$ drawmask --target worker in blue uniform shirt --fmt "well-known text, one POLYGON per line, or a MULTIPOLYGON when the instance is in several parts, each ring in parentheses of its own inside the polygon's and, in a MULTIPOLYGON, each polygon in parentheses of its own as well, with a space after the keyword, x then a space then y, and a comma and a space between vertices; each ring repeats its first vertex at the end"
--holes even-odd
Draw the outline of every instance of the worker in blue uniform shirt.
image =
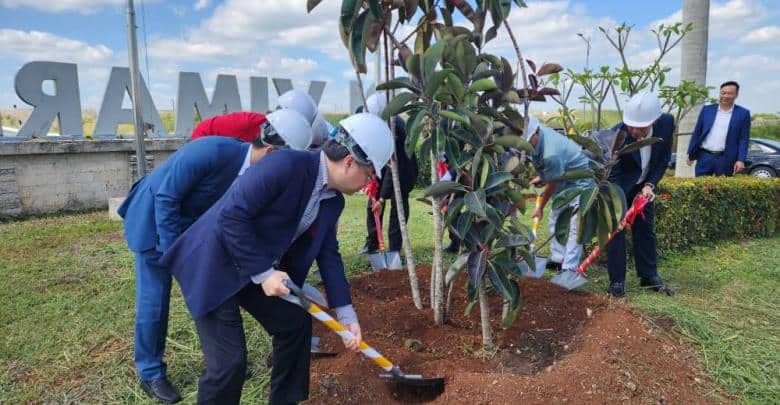
POLYGON ((247 349, 239 306, 246 309, 273 338, 273 365, 270 378, 270 404, 287 404, 300 402, 308 397, 311 328, 311 318, 304 309, 277 297, 290 294, 284 283, 287 279, 302 287, 312 263, 316 260, 326 291, 328 304, 335 309, 338 319, 358 338, 344 342, 348 349, 358 350, 361 332, 351 299, 336 236, 337 222, 344 206, 343 193, 351 194, 360 190, 375 173, 379 175, 393 153, 393 138, 386 123, 374 114, 360 113, 340 121, 338 129, 319 152, 280 151, 268 156, 253 166, 233 184, 223 197, 186 231, 178 239, 162 258, 162 263, 169 267, 180 285, 187 306, 194 320, 207 367, 198 382, 198 403, 239 404, 247 360, 247 349))
MULTIPOLYGON (((550 128, 541 125, 536 117, 530 116, 526 138, 534 148, 532 155, 532 161, 539 175, 530 182, 534 186, 545 184, 542 194, 541 202, 535 209, 534 217, 542 219, 545 206, 550 199, 562 191, 574 187, 583 188, 592 187, 596 184, 592 178, 587 178, 572 180, 562 180, 561 176, 568 171, 589 169, 589 160, 582 151, 582 147, 572 140, 550 128)), ((577 229, 579 221, 578 215, 571 215, 569 233, 564 244, 559 243, 556 237, 552 239, 550 262, 560 264, 562 271, 577 271, 583 251, 582 245, 577 242, 577 229)), ((561 212, 570 207, 575 208, 579 206, 579 198, 575 198, 568 204, 552 210, 549 219, 549 233, 555 233, 555 224, 561 212)))
MULTIPOLYGON (((622 188, 629 205, 639 193, 651 199, 667 169, 670 158, 675 124, 672 115, 662 113, 661 102, 655 94, 645 91, 634 95, 624 107, 622 121, 614 130, 625 130, 628 134, 621 148, 648 137, 660 138, 661 142, 649 145, 620 158, 610 173, 610 181, 622 188)), ((638 215, 631 228, 635 263, 640 286, 671 295, 673 291, 665 286, 657 271, 657 242, 654 230, 654 219, 655 205, 651 202, 646 205, 642 215, 638 215)), ((608 292, 613 296, 622 298, 625 294, 626 254, 626 240, 625 231, 620 231, 608 245, 608 270, 610 281, 608 292)))
POLYGON ((130 250, 134 252, 136 265, 136 308, 134 346, 136 368, 143 391, 161 402, 172 403, 181 399, 176 389, 167 378, 166 365, 163 360, 167 330, 171 283, 172 278, 168 269, 159 265, 158 260, 179 235, 215 202, 220 198, 234 180, 251 165, 273 150, 290 147, 303 150, 310 144, 311 128, 303 116, 295 111, 287 109, 270 113, 260 135, 249 144, 237 139, 221 137, 207 137, 185 144, 160 166, 134 184, 118 213, 123 219, 125 234, 130 250))

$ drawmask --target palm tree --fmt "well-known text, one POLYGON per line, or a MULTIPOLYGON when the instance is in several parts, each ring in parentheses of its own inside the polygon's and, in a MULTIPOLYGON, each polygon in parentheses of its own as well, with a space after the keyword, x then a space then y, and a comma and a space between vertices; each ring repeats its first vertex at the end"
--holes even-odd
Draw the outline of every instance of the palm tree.
MULTIPOLYGON (((682 41, 681 72, 680 80, 691 80, 702 86, 706 85, 707 54, 708 48, 708 35, 710 0, 683 0, 683 25, 691 23, 693 30, 686 35, 682 41)), ((677 144, 677 157, 675 177, 693 177, 693 168, 686 165, 687 150, 692 132, 704 101, 702 101, 683 117, 679 125, 677 144)))

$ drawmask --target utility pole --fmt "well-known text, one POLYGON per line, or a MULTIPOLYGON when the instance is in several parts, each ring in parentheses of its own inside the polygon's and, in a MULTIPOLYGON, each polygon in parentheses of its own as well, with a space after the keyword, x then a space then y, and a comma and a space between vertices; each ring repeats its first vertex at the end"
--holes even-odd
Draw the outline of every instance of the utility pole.
POLYGON ((132 108, 134 120, 136 143, 136 156, 137 176, 140 178, 146 175, 146 162, 144 138, 145 127, 142 115, 142 111, 140 89, 140 76, 138 64, 138 57, 136 37, 135 14, 134 9, 133 0, 127 0, 126 9, 128 40, 128 57, 131 87, 132 108))

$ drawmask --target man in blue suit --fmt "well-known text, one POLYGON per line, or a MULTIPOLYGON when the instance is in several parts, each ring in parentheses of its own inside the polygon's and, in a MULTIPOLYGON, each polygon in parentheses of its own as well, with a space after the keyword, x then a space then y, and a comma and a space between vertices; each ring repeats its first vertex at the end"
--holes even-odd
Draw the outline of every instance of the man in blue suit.
POLYGON ((177 391, 167 378, 163 359, 167 330, 171 282, 171 273, 157 261, 182 232, 213 204, 248 167, 273 150, 291 145, 309 145, 311 131, 303 116, 290 110, 281 110, 268 115, 268 121, 262 133, 249 144, 237 139, 221 137, 208 137, 185 144, 158 168, 134 184, 118 212, 124 220, 126 241, 135 255, 136 274, 135 364, 143 390, 160 402, 173 403, 181 399, 177 391))
MULTIPOLYGON (((621 187, 630 205, 637 194, 652 197, 667 168, 671 155, 672 140, 675 127, 674 119, 671 115, 662 113, 660 100, 653 94, 646 91, 633 96, 623 110, 623 122, 614 129, 628 132, 624 146, 649 137, 661 138, 661 142, 643 147, 627 156, 622 156, 612 170, 609 180, 621 187)), ((633 248, 637 273, 640 280, 640 286, 650 288, 656 291, 671 292, 665 286, 657 271, 656 237, 654 231, 654 203, 646 204, 643 217, 638 215, 632 227, 633 248)), ((614 237, 608 246, 608 269, 610 284, 608 291, 612 296, 621 297, 625 296, 626 252, 626 241, 625 230, 614 237)))
POLYGON ((199 380, 198 403, 239 404, 244 380, 247 352, 239 306, 245 308, 273 338, 273 365, 270 384, 270 404, 287 404, 300 402, 308 398, 311 318, 303 309, 277 297, 289 294, 285 279, 302 286, 312 263, 316 260, 325 286, 329 305, 335 309, 338 319, 358 338, 344 343, 349 349, 358 350, 361 331, 353 308, 336 237, 337 222, 344 206, 343 193, 351 194, 360 190, 375 172, 379 174, 393 152, 393 138, 386 123, 373 114, 363 112, 342 120, 334 137, 326 142, 321 152, 280 151, 264 158, 238 179, 218 202, 177 239, 161 260, 179 282, 187 306, 194 320, 204 355, 206 368, 199 380))
POLYGON ((708 175, 723 176, 730 176, 743 170, 748 148, 751 123, 751 118, 749 110, 735 104, 739 89, 739 83, 732 81, 727 81, 720 86, 719 104, 708 105, 702 108, 692 135, 687 152, 688 156, 687 161, 689 166, 696 160, 695 177, 708 175))

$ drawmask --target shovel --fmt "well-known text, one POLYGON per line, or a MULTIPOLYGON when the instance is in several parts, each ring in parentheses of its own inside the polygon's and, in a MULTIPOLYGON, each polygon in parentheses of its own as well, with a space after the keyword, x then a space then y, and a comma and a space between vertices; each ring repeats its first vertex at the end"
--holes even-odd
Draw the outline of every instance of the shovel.
MULTIPOLYGON (((326 299, 318 289, 309 284, 304 284, 302 291, 310 300, 325 308, 328 307, 326 299)), ((317 336, 312 336, 310 353, 313 358, 334 357, 339 353, 320 350, 320 338, 317 336)))
MULTIPOLYGON (((540 222, 540 218, 534 215, 532 225, 532 232, 534 240, 530 247, 534 255, 535 265, 535 270, 532 271, 528 263, 522 261, 517 263, 524 277, 541 278, 545 271, 548 259, 547 257, 537 256, 534 254, 539 250, 535 248, 535 242, 537 235, 540 222)), ((537 208, 541 205, 542 196, 537 194, 535 202, 537 208)), ((547 239, 540 247, 544 246, 550 239, 547 239)))
MULTIPOLYGON (((399 251, 385 252, 385 247, 384 243, 380 213, 376 210, 372 210, 374 217, 379 248, 378 252, 369 254, 369 260, 373 270, 375 271, 386 270, 402 270, 402 265, 399 251)), ((372 201, 376 204, 376 199, 372 196, 372 201)))
MULTIPOLYGON (((603 246, 597 246, 580 265, 576 271, 565 271, 550 280, 551 282, 569 290, 575 289, 588 282, 584 275, 585 271, 596 259, 603 249, 603 246)), ((645 206, 654 199, 654 196, 648 198, 638 194, 631 207, 626 213, 617 230, 611 233, 608 237, 604 245, 605 246, 620 232, 632 225, 637 215, 642 214, 645 206)))
MULTIPOLYGON (((394 392, 401 399, 405 401, 428 401, 436 398, 443 393, 445 384, 444 378, 424 378, 420 375, 404 374, 399 367, 391 362, 361 339, 359 346, 361 353, 387 372, 379 375, 381 379, 391 384, 394 392)), ((344 326, 306 297, 302 290, 289 280, 284 280, 285 285, 297 299, 297 303, 314 317, 324 323, 327 327, 335 332, 343 339, 350 340, 356 337, 344 326)), ((293 303, 292 296, 288 296, 287 300, 293 303)))

